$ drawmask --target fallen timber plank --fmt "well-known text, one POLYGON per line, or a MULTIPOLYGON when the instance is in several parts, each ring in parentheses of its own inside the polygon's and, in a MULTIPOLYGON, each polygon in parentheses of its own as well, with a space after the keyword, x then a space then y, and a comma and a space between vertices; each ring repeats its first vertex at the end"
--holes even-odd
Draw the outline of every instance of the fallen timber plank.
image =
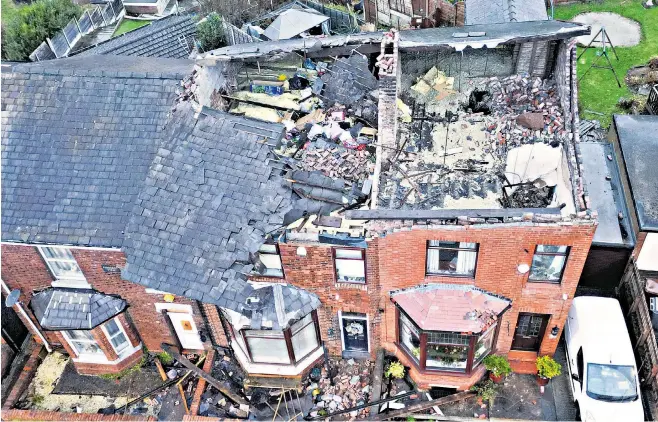
POLYGON ((249 405, 249 403, 243 398, 235 394, 219 381, 203 370, 199 368, 194 364, 175 350, 174 350, 172 346, 162 342, 161 347, 172 356, 180 363, 188 369, 205 380, 211 385, 220 391, 221 393, 234 402, 241 405, 249 405))
POLYGON ((475 393, 468 391, 461 392, 444 397, 435 400, 417 403, 406 408, 391 412, 387 414, 380 414, 380 420, 388 420, 396 418, 404 417, 411 414, 429 409, 435 406, 439 406, 458 401, 464 400, 474 396, 475 393))

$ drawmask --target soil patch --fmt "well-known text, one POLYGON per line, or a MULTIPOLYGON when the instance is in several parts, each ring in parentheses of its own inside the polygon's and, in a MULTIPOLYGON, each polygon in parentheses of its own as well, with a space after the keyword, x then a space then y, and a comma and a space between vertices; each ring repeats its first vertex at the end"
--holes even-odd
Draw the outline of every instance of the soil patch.
MULTIPOLYGON (((571 20, 574 22, 591 25, 592 29, 590 35, 584 35, 577 38, 578 44, 586 46, 599 31, 604 26, 612 44, 616 47, 629 47, 638 45, 641 40, 641 27, 639 23, 615 13, 605 12, 592 12, 584 13, 576 16, 571 20)), ((600 46, 600 34, 597 41, 592 44, 594 46, 600 46)))

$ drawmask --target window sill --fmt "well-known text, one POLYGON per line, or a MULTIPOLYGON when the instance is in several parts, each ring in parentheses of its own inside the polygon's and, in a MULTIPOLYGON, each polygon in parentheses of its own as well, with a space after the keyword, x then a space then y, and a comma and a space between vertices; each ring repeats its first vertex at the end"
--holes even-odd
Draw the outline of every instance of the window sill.
POLYGON ((547 285, 545 284, 552 285, 559 285, 563 284, 561 282, 562 280, 557 281, 539 280, 531 280, 529 278, 527 282, 530 284, 540 284, 547 285))
POLYGON ((354 282, 340 281, 336 281, 335 283, 335 287, 339 289, 352 289, 359 290, 368 291, 367 284, 364 282, 354 282))
POLYGON ((439 273, 427 273, 426 272, 425 277, 441 277, 456 278, 471 279, 475 279, 475 278, 474 274, 465 275, 463 274, 459 274, 439 273))
POLYGON ((84 279, 59 279, 51 282, 51 287, 67 288, 90 289, 93 287, 84 279))
POLYGON ((111 365, 115 365, 128 358, 134 355, 136 352, 141 351, 142 347, 141 341, 137 346, 128 349, 117 359, 112 361, 108 360, 105 354, 101 355, 82 355, 76 358, 72 358, 73 362, 80 363, 98 364, 111 365))
POLYGON ((324 351, 321 346, 312 352, 295 364, 278 364, 256 363, 250 361, 244 352, 240 347, 234 347, 235 355, 236 358, 244 370, 251 375, 257 374, 285 376, 296 376, 300 374, 324 355, 324 351))

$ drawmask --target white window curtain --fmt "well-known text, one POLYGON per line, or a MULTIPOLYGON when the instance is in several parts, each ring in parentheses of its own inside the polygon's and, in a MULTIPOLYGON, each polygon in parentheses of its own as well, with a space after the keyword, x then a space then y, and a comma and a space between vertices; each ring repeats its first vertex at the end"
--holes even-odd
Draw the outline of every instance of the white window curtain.
POLYGON ((462 275, 469 275, 474 273, 477 258, 476 243, 462 242, 458 244, 460 249, 473 249, 471 250, 461 250, 450 247, 440 247, 440 241, 430 241, 430 248, 427 254, 427 273, 452 273, 462 275))
POLYGON ((249 349, 253 362, 264 363, 290 364, 287 346, 282 332, 278 332, 254 330, 250 330, 245 332, 249 349))
POLYGON ((338 281, 354 282, 361 283, 365 282, 365 262, 363 259, 363 250, 339 249, 335 249, 335 262, 338 281))

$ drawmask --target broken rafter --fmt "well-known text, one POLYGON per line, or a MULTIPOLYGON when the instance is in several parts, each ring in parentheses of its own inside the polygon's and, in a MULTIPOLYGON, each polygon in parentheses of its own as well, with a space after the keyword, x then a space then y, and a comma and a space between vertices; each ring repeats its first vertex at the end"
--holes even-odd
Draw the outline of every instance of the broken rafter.
POLYGON ((439 406, 458 401, 464 400, 469 398, 475 396, 475 393, 467 391, 454 394, 434 400, 413 404, 404 409, 394 411, 384 415, 379 415, 381 420, 388 420, 396 418, 404 417, 411 414, 429 409, 435 406, 439 406))
POLYGON ((248 405, 248 402, 243 398, 231 391, 224 385, 205 371, 199 368, 193 363, 176 351, 170 344, 162 343, 161 345, 164 351, 168 353, 184 366, 205 380, 211 385, 221 392, 225 396, 234 402, 240 405, 248 405))

